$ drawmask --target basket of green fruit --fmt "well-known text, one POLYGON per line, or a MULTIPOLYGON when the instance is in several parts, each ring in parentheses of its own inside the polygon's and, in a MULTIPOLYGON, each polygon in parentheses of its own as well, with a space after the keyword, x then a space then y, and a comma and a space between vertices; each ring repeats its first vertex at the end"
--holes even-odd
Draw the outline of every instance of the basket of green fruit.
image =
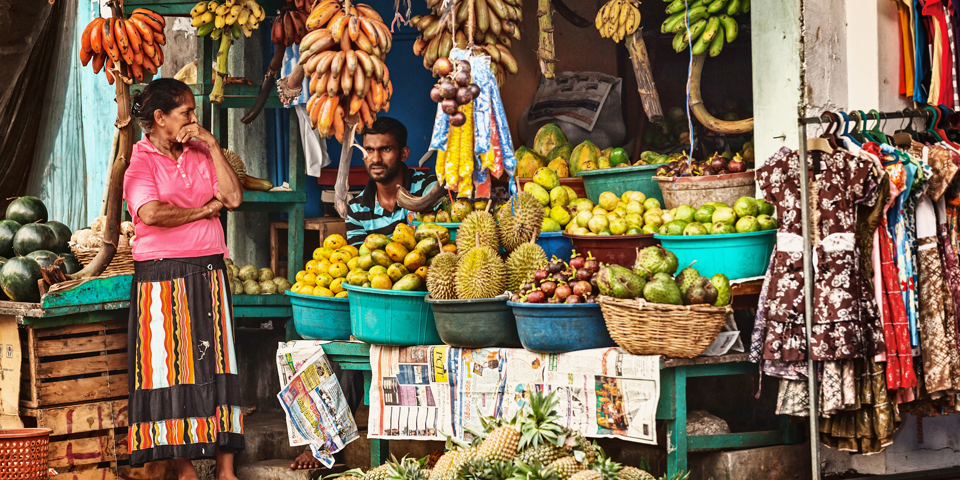
POLYGON ((620 347, 632 354, 641 355, 661 355, 680 358, 693 358, 703 353, 714 341, 726 321, 727 315, 732 314, 729 280, 722 273, 707 278, 691 265, 674 276, 679 266, 677 256, 661 246, 652 246, 639 251, 633 269, 611 264, 602 268, 597 276, 597 284, 600 294, 598 300, 609 335, 620 347))

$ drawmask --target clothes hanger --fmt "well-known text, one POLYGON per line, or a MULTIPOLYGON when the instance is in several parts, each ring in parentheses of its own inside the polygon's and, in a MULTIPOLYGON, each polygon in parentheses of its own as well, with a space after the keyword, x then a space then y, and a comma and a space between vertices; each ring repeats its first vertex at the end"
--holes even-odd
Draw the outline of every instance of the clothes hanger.
POLYGON ((935 126, 938 121, 939 117, 938 110, 929 105, 924 105, 924 111, 929 112, 932 116, 929 120, 926 130, 927 133, 931 134, 935 141, 930 143, 936 143, 944 140, 936 130, 935 126))
POLYGON ((826 116, 830 118, 830 120, 820 137, 821 138, 826 139, 832 149, 836 150, 840 148, 840 143, 835 133, 839 125, 839 115, 829 111, 824 111, 821 117, 826 116))
POLYGON ((954 117, 956 114, 953 109, 942 104, 936 106, 941 115, 940 119, 941 129, 946 133, 945 139, 954 149, 958 148, 957 142, 960 142, 960 134, 951 122, 951 117, 954 117))
POLYGON ((843 131, 841 132, 841 136, 847 139, 858 147, 862 147, 862 143, 855 139, 850 133, 849 128, 850 116, 844 111, 841 110, 837 112, 843 119, 843 131))
POLYGON ((864 138, 864 142, 883 143, 876 140, 872 135, 870 131, 867 127, 867 120, 869 119, 868 115, 861 110, 857 110, 859 117, 862 122, 859 133, 864 138))
POLYGON ((861 146, 869 140, 866 140, 859 130, 860 121, 863 119, 862 112, 858 111, 852 111, 849 117, 854 119, 854 123, 853 128, 850 132, 850 136, 856 140, 861 146))
POLYGON ((919 134, 913 127, 913 119, 916 114, 916 110, 908 107, 903 110, 902 113, 904 117, 905 123, 901 125, 900 129, 895 132, 894 141, 898 146, 909 146, 912 140, 916 140, 919 139, 919 134))
POLYGON ((881 116, 879 112, 875 109, 869 111, 869 113, 875 116, 877 122, 875 126, 871 129, 869 131, 870 136, 878 140, 878 143, 887 144, 891 144, 886 135, 882 131, 880 127, 881 125, 881 116))

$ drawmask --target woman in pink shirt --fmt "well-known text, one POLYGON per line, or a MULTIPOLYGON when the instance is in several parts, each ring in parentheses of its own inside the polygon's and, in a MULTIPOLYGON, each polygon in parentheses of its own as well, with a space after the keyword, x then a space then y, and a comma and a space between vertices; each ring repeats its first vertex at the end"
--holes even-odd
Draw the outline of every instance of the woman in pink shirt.
POLYGON ((174 458, 182 480, 198 478, 190 459, 217 458, 217 480, 236 480, 233 469, 233 454, 244 447, 237 363, 234 346, 230 289, 223 257, 228 253, 219 217, 222 208, 235 209, 242 201, 240 182, 226 160, 216 139, 198 124, 195 99, 187 84, 171 79, 157 79, 133 99, 133 113, 147 137, 135 145, 124 180, 124 196, 135 227, 132 249, 135 265, 130 312, 129 343, 129 450, 132 465, 174 458))

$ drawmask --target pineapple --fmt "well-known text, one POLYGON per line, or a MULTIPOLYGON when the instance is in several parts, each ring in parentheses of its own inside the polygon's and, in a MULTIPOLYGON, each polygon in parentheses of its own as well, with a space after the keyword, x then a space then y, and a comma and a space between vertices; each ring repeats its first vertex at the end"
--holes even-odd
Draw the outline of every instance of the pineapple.
POLYGON ((573 457, 564 457, 553 462, 548 466, 556 471, 560 479, 561 480, 568 480, 571 476, 580 471, 585 469, 584 465, 573 457))
POLYGON ((601 473, 595 470, 583 470, 576 473, 570 477, 570 480, 604 480, 604 479, 601 473))
POLYGON ((331 479, 336 480, 361 480, 364 475, 363 471, 359 469, 353 469, 347 471, 336 474, 330 475, 322 478, 325 480, 331 479))
POLYGON ((389 462, 379 466, 366 472, 360 480, 387 480, 390 474, 390 470, 392 466, 389 462))
POLYGON ((629 466, 624 466, 618 473, 617 480, 656 480, 654 476, 645 471, 635 467, 629 466))
POLYGON ((422 469, 420 463, 415 459, 405 457, 398 462, 395 458, 387 464, 387 480, 427 480, 429 473, 422 469))
POLYGON ((558 459, 569 455, 564 449, 550 444, 542 444, 538 446, 527 448, 517 455, 516 460, 526 463, 538 462, 544 465, 548 465, 558 459))
POLYGON ((523 462, 516 462, 516 468, 512 477, 504 477, 505 479, 514 480, 561 480, 555 469, 548 467, 544 467, 540 464, 535 462, 530 464, 523 462))
POLYGON ((566 429, 567 437, 564 444, 567 449, 573 451, 582 451, 585 455, 584 460, 589 464, 597 460, 603 452, 601 448, 593 442, 584 437, 582 433, 566 429))
POLYGON ((457 480, 502 480, 510 478, 514 475, 515 468, 512 462, 492 461, 480 457, 476 457, 467 462, 457 476, 457 480))
POLYGON ((490 460, 497 460, 507 462, 511 461, 517 456, 519 444, 521 437, 521 432, 517 425, 519 414, 509 421, 501 423, 501 425, 495 428, 480 444, 477 450, 478 456, 490 460))
POLYGON ((522 451, 528 447, 536 447, 543 444, 560 445, 564 441, 561 437, 565 431, 560 422, 560 417, 555 409, 557 402, 554 391, 546 395, 541 391, 535 391, 530 396, 528 408, 524 409, 525 414, 521 424, 522 438, 518 448, 522 451))
POLYGON ((429 479, 432 480, 452 480, 456 479, 460 472, 467 463, 477 456, 477 450, 474 446, 468 449, 459 449, 449 451, 442 456, 432 470, 429 479))

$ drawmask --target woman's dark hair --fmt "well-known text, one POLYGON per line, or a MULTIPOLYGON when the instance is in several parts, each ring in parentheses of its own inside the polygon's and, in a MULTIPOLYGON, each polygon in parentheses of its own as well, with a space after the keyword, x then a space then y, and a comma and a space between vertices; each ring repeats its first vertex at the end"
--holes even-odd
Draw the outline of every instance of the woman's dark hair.
POLYGON ((371 127, 365 128, 361 133, 361 137, 372 134, 379 135, 389 134, 396 140, 400 149, 402 149, 407 146, 407 139, 408 135, 407 130, 401 122, 391 117, 378 117, 373 123, 371 127))
POLYGON ((138 119, 139 126, 146 132, 150 133, 154 126, 154 112, 159 109, 166 115, 186 102, 188 98, 194 96, 188 85, 178 80, 170 78, 160 78, 149 83, 142 92, 133 96, 131 114, 138 119))

